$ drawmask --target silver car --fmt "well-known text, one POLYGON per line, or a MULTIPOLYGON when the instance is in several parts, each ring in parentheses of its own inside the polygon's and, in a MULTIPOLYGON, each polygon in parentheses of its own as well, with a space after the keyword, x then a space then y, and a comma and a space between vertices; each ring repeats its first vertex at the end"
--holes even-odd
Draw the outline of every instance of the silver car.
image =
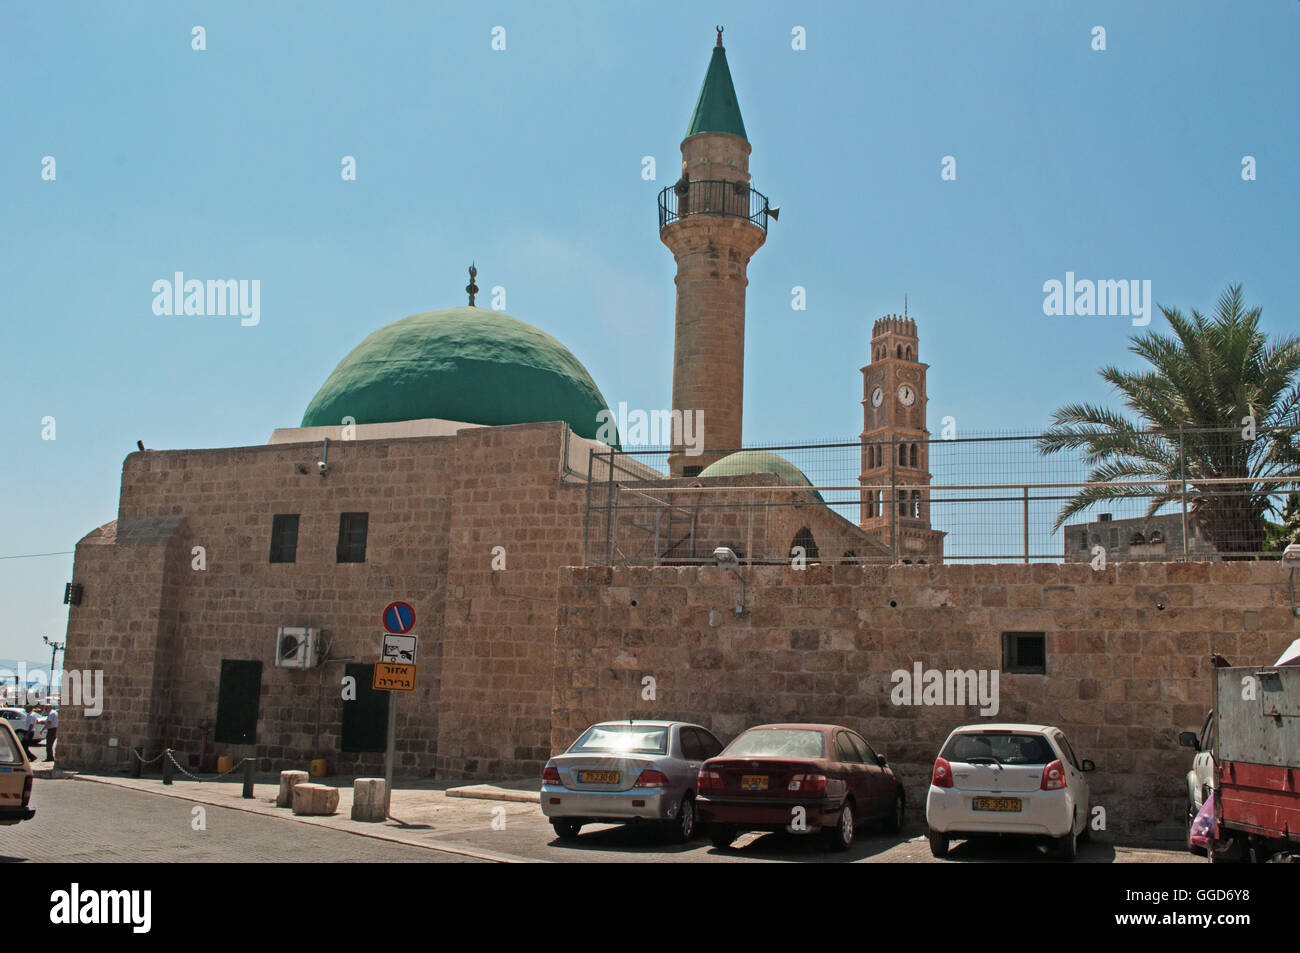
POLYGON ((661 824, 675 842, 685 843, 696 835, 696 785, 700 764, 724 749, 716 737, 701 726, 683 722, 631 720, 593 724, 563 754, 549 760, 543 770, 540 803, 560 839, 575 840, 586 823, 622 823, 646 821, 661 824))

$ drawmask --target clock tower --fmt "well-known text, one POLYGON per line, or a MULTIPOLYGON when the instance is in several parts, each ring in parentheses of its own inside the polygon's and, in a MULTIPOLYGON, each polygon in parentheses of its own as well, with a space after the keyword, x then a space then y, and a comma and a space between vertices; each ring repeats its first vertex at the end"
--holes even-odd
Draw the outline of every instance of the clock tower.
POLYGON ((944 532, 931 530, 929 504, 929 433, 926 427, 926 364, 920 363, 915 321, 907 316, 887 315, 874 323, 867 365, 862 368, 864 421, 862 442, 860 526, 894 547, 900 560, 941 562, 944 532), (894 485, 903 487, 891 501, 891 489, 894 485))

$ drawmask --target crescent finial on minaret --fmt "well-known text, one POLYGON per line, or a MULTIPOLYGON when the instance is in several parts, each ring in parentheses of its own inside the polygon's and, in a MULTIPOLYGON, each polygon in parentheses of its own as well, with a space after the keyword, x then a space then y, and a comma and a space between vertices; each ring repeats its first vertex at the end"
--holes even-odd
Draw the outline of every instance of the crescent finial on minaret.
POLYGON ((470 307, 475 307, 475 297, 479 290, 475 282, 477 272, 474 262, 469 268, 470 282, 465 289, 469 296, 468 303, 470 307))

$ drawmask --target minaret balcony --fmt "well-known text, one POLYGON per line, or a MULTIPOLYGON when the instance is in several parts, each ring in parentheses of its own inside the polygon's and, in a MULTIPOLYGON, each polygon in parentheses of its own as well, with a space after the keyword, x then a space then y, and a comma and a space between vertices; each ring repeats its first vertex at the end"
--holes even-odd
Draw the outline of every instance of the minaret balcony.
POLYGON ((661 231, 679 220, 696 215, 710 215, 746 219, 766 233, 768 216, 774 212, 769 209, 767 197, 745 183, 721 180, 695 180, 664 188, 659 195, 659 226, 661 231))

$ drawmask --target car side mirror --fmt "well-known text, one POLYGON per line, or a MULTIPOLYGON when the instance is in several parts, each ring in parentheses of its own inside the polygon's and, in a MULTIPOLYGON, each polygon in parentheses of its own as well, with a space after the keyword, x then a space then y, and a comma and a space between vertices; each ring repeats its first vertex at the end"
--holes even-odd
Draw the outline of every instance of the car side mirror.
POLYGON ((1189 731, 1184 731, 1179 734, 1178 739, 1179 746, 1188 747, 1199 751, 1199 743, 1196 733, 1189 731))
POLYGON ((1081 771, 1086 772, 1095 771, 1096 767, 1094 762, 1088 759, 1084 759, 1081 764, 1081 771))
POLYGON ((876 761, 879 766, 883 768, 888 766, 888 761, 884 755, 877 754, 876 761))

